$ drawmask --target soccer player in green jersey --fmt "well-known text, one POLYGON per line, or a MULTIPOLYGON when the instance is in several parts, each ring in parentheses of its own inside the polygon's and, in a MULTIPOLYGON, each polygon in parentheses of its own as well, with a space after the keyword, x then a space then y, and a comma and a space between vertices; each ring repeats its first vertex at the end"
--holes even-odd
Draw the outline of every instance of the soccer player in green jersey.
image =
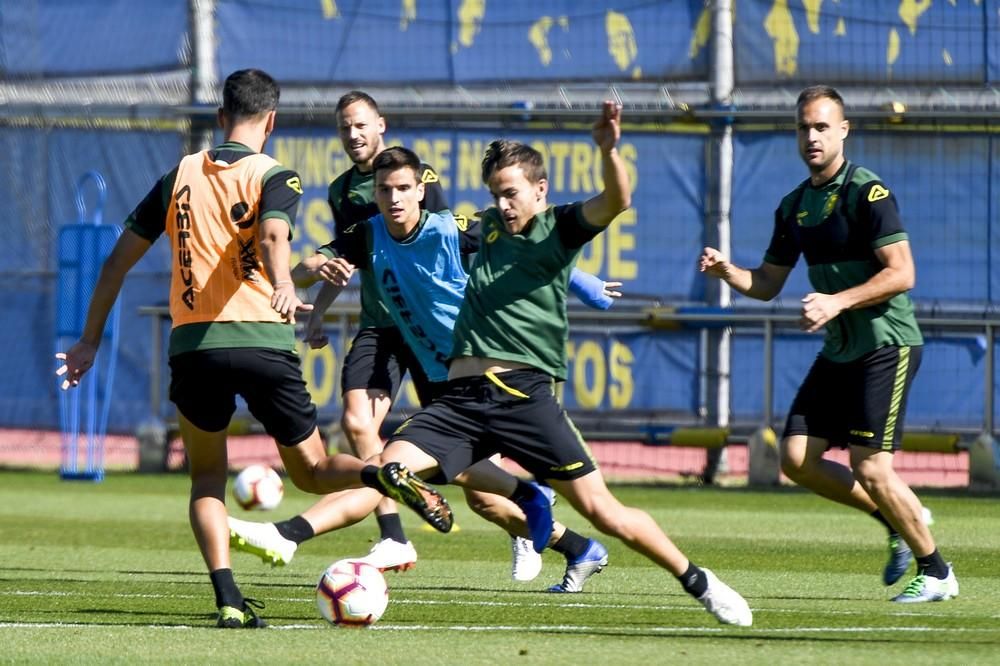
MULTIPOLYGON (((481 172, 496 204, 482 215, 481 245, 471 272, 455 326, 448 382, 437 400, 400 426, 389 441, 381 459, 403 462, 426 478, 449 482, 460 478, 464 470, 499 451, 548 484, 602 532, 617 538, 675 576, 684 588, 723 624, 752 625, 752 612, 744 599, 707 569, 697 567, 673 543, 646 512, 622 504, 609 490, 583 439, 555 397, 554 383, 566 377, 566 346, 568 326, 565 302, 570 271, 583 245, 605 229, 630 203, 631 192, 625 165, 616 149, 620 136, 620 105, 606 101, 591 134, 600 151, 605 189, 589 200, 556 207, 547 204, 548 182, 541 153, 515 140, 491 142, 481 172)), ((536 488, 512 478, 482 491, 494 492, 526 505, 536 488)), ((529 521, 536 550, 545 544, 551 535, 529 521)))
POLYGON ((893 469, 893 452, 900 447, 907 394, 921 359, 922 339, 907 292, 915 284, 915 270, 907 235, 902 226, 894 196, 876 174, 845 159, 844 143, 849 131, 841 95, 826 85, 803 89, 797 101, 797 135, 799 152, 809 171, 810 177, 783 198, 776 212, 771 243, 758 269, 736 267, 714 248, 704 248, 699 269, 749 297, 769 301, 779 293, 801 253, 805 255, 813 291, 802 299, 800 329, 811 333, 826 329, 824 346, 800 388, 788 414, 781 450, 782 469, 792 480, 829 499, 866 512, 888 528, 890 555, 882 580, 888 586, 903 577, 915 553, 918 574, 894 600, 902 603, 946 600, 958 595, 958 583, 950 564, 944 562, 924 521, 921 502, 893 469), (849 448, 850 468, 822 458, 831 445, 849 448))

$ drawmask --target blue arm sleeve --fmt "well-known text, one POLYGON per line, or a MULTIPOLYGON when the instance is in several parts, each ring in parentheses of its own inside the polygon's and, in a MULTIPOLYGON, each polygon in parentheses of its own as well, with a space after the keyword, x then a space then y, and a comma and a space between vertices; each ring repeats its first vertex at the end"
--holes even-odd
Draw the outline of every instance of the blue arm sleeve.
POLYGON ((611 297, 604 295, 604 280, 598 277, 574 268, 570 274, 569 289, 580 301, 589 306, 596 309, 606 310, 610 308, 614 301, 611 297))

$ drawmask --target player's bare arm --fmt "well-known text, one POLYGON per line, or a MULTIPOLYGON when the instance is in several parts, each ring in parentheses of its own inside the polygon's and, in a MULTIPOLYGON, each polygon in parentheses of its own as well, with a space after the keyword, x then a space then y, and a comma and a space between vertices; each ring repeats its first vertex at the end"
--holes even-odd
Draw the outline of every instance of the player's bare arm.
POLYGON ((54 356, 66 362, 57 371, 57 376, 66 376, 60 387, 64 390, 78 385, 83 375, 91 368, 99 346, 107 318, 119 294, 124 278, 137 261, 147 252, 151 245, 150 241, 127 228, 118 239, 111 253, 103 265, 92 296, 83 332, 79 341, 65 352, 59 352, 54 356))
POLYGON ((305 329, 305 341, 314 349, 324 348, 328 343, 328 337, 322 331, 324 316, 330 306, 343 291, 345 285, 337 285, 331 282, 325 282, 322 286, 313 303, 313 308, 305 329))
POLYGON ((334 286, 341 287, 345 287, 348 283, 353 275, 355 270, 355 266, 345 259, 341 257, 333 257, 324 262, 317 270, 317 275, 326 282, 334 286))
POLYGON ((741 294, 758 300, 769 301, 778 295, 783 287, 792 268, 763 262, 757 269, 745 269, 729 261, 719 250, 705 246, 699 260, 699 270, 709 276, 721 279, 741 294))
POLYGON ((611 101, 605 101, 602 110, 602 115, 595 123, 592 130, 592 138, 601 151, 603 180, 605 184, 604 190, 584 203, 582 211, 585 219, 591 225, 600 227, 609 225, 617 216, 631 205, 631 188, 624 162, 617 150, 620 134, 621 105, 611 101))
POLYGON ((291 252, 289 240, 289 225, 285 220, 278 218, 269 218, 262 221, 259 233, 262 263, 274 289, 270 306, 294 325, 296 312, 309 312, 313 305, 305 304, 297 296, 291 274, 289 262, 291 252))
POLYGON ((326 262, 328 258, 321 254, 317 253, 304 259, 293 268, 291 276, 296 285, 302 287, 307 287, 313 284, 320 279, 319 271, 326 262))
POLYGON ((815 332, 821 330, 823 326, 845 310, 862 308, 884 302, 899 294, 912 289, 915 283, 915 270, 909 241, 903 240, 874 250, 876 255, 884 267, 866 282, 836 294, 809 293, 802 300, 802 316, 799 327, 808 332, 815 332))

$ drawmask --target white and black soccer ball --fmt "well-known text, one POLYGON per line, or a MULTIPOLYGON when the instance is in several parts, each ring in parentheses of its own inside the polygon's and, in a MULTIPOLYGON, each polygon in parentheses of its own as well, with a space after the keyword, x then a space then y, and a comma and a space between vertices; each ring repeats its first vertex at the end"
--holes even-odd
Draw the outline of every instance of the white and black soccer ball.
POLYGON ((321 615, 334 626, 368 626, 378 621, 386 609, 388 602, 388 592, 385 580, 378 568, 367 563, 355 560, 340 560, 330 565, 323 574, 318 582, 316 592, 317 606, 321 615))
POLYGON ((244 510, 273 510, 279 505, 283 497, 284 489, 281 477, 270 467, 266 465, 256 464, 247 467, 238 474, 235 480, 232 491, 235 500, 244 510))

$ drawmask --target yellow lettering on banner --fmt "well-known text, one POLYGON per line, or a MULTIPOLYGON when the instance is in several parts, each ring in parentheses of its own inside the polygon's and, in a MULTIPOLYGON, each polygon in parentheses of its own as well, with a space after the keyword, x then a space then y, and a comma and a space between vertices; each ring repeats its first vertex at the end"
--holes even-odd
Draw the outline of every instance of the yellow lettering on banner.
MULTIPOLYGON (((623 143, 618 147, 619 154, 624 164, 625 168, 630 184, 631 192, 635 193, 639 180, 639 172, 637 166, 638 156, 638 152, 635 144, 627 143, 623 143)), ((601 176, 594 180, 600 182, 600 186, 603 190, 603 177, 601 176)))
POLYGON ((320 349, 311 349, 305 342, 298 342, 297 345, 302 367, 303 378, 314 403, 320 408, 326 406, 334 396, 336 381, 337 360, 330 344, 320 349))
POLYGON ((336 0, 321 0, 322 13, 325 20, 329 20, 341 17, 337 5, 336 0))
POLYGON ((636 226, 636 212, 634 208, 629 208, 620 214, 604 233, 608 246, 608 254, 607 269, 608 279, 615 281, 622 281, 635 280, 638 276, 638 263, 634 260, 622 258, 623 252, 631 251, 636 249, 635 234, 626 229, 636 226))
POLYGON ((313 198, 306 203, 303 217, 304 223, 304 241, 310 245, 312 250, 331 241, 333 237, 333 219, 329 204, 326 199, 318 198, 313 198))
POLYGON ((604 233, 600 234, 583 247, 575 266, 582 271, 593 274, 610 281, 626 281, 638 279, 638 261, 626 258, 627 253, 634 251, 637 245, 635 235, 631 229, 636 225, 637 217, 635 209, 630 208, 620 214, 604 233))
POLYGON ((564 141, 554 141, 547 143, 538 140, 531 145, 542 154, 546 164, 551 191, 561 192, 566 190, 567 174, 566 160, 570 153, 572 143, 564 141))
POLYGON ((602 274, 602 268, 604 264, 604 247, 607 236, 607 232, 595 236, 591 241, 584 245, 578 257, 576 266, 579 270, 596 275, 606 280, 615 280, 611 275, 606 276, 602 274))
POLYGON ((299 174, 301 187, 327 187, 332 180, 351 166, 350 159, 343 153, 339 138, 332 137, 308 138, 288 137, 274 139, 273 156, 278 162, 299 174))
POLYGON ((607 394, 610 407, 614 409, 623 409, 629 407, 634 395, 634 383, 632 368, 635 358, 630 348, 621 342, 612 341, 607 359, 600 344, 593 340, 583 340, 578 345, 573 341, 568 341, 566 347, 576 403, 580 409, 598 409, 607 394), (588 366, 592 368, 588 382, 588 366))
POLYGON ((591 143, 575 142, 572 147, 570 186, 570 192, 575 193, 596 191, 592 177, 592 168, 595 163, 600 164, 600 157, 599 152, 595 154, 595 149, 599 150, 591 143))
POLYGON ((485 149, 483 141, 460 140, 458 147, 458 165, 456 171, 458 182, 458 189, 478 190, 482 186, 481 177, 481 165, 485 149))
POLYGON ((574 392, 577 404, 582 409, 595 409, 600 407, 605 391, 607 374, 605 358, 601 347, 595 342, 591 340, 581 342, 575 356, 573 378, 574 392), (587 369, 588 365, 592 366, 591 384, 587 380, 587 369))
POLYGON ((611 409, 623 409, 629 407, 634 393, 634 381, 632 373, 632 365, 634 361, 634 355, 627 345, 613 340, 609 355, 609 365, 611 380, 609 391, 609 401, 611 409))

